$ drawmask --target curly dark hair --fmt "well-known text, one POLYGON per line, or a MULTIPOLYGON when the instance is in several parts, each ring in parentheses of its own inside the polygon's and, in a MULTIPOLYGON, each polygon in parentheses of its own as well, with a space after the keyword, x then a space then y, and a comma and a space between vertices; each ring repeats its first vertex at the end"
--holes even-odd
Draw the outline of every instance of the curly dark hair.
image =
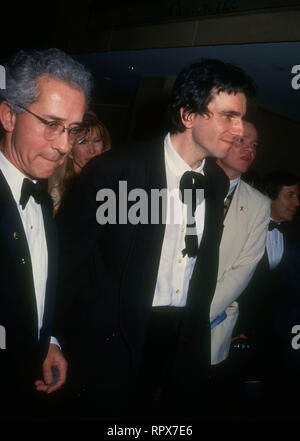
POLYGON ((184 132, 185 128, 181 120, 180 109, 184 108, 184 114, 197 113, 201 115, 208 114, 208 105, 212 100, 215 94, 226 91, 228 94, 243 92, 247 98, 255 97, 256 89, 253 80, 240 68, 232 64, 215 59, 205 59, 201 61, 194 63, 182 70, 175 81, 172 92, 168 111, 170 123, 170 131, 172 135, 179 132, 184 132))

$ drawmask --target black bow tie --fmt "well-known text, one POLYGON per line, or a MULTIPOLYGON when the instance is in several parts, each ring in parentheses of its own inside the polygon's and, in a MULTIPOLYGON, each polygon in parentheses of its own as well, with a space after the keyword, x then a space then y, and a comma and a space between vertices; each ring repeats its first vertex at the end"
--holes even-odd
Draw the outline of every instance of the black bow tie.
POLYGON ((20 205, 21 205, 23 210, 24 210, 31 195, 34 198, 36 203, 40 204, 45 200, 46 194, 42 186, 39 182, 35 183, 26 178, 24 178, 21 191, 20 201, 20 205))
POLYGON ((202 201, 204 196, 202 192, 200 193, 196 191, 202 189, 205 191, 207 186, 205 176, 199 173, 191 171, 186 171, 181 178, 179 187, 180 191, 180 196, 183 203, 187 205, 188 210, 187 211, 188 215, 187 224, 187 233, 185 237, 185 243, 186 247, 182 250, 183 258, 186 254, 190 257, 196 257, 198 250, 198 240, 196 228, 196 224, 194 216, 197 205, 202 201), (185 192, 185 190, 190 190, 190 192, 185 192), (189 219, 190 215, 193 217, 189 219))
POLYGON ((277 229, 281 232, 283 231, 282 225, 281 223, 277 223, 272 220, 269 222, 268 231, 271 231, 276 228, 277 229))
POLYGON ((206 177, 200 173, 198 172, 190 171, 186 171, 182 176, 180 182, 180 189, 199 188, 205 189, 206 185, 206 177))

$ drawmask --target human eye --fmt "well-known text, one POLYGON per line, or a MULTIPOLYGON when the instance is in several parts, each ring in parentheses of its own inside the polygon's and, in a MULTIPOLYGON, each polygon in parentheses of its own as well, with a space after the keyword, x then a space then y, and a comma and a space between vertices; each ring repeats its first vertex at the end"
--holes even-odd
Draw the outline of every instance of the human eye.
POLYGON ((72 143, 81 144, 79 145, 85 144, 87 143, 86 136, 86 131, 82 126, 78 125, 71 127, 68 129, 69 137, 72 143))
POLYGON ((228 122, 233 122, 234 120, 235 117, 236 119, 236 115, 233 113, 228 111, 224 111, 223 113, 222 111, 222 114, 225 120, 230 121, 228 122))
POLYGON ((62 124, 58 121, 45 121, 45 124, 50 128, 57 129, 57 128, 62 126, 62 124))
POLYGON ((83 128, 80 126, 74 126, 69 128, 69 133, 73 135, 75 135, 79 134, 83 132, 83 128))

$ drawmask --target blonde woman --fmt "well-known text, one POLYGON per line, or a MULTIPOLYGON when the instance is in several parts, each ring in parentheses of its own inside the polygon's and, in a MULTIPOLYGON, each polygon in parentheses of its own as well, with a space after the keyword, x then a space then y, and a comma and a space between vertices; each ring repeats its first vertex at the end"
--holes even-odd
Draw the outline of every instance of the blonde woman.
POLYGON ((69 188, 80 173, 82 169, 93 157, 98 155, 111 148, 111 138, 109 133, 103 123, 99 121, 96 114, 93 111, 89 110, 85 113, 82 123, 86 130, 86 135, 84 138, 80 139, 73 145, 72 150, 64 162, 54 173, 48 181, 48 190, 53 200, 54 206, 54 214, 57 211, 63 198, 65 193, 69 188))

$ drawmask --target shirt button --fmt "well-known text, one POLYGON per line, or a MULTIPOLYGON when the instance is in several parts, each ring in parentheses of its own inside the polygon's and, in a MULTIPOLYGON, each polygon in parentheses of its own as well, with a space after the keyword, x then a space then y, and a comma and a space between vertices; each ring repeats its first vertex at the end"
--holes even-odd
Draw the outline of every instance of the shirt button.
POLYGON ((182 260, 180 259, 179 258, 178 263, 182 263, 182 260))
POLYGON ((178 289, 175 291, 176 293, 177 294, 181 291, 178 289))

